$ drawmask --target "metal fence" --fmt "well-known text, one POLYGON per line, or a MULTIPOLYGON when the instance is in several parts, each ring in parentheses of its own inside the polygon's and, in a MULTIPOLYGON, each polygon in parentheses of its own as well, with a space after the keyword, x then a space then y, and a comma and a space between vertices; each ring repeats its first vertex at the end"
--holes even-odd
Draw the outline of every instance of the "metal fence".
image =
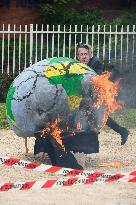
POLYGON ((98 25, 86 26, 81 25, 79 26, 75 25, 63 26, 35 25, 31 24, 29 25, 21 26, 21 24, 18 28, 15 24, 14 26, 8 25, 7 28, 4 24, 0 29, 0 73, 11 73, 15 74, 19 73, 24 69, 30 65, 39 61, 46 58, 55 57, 62 57, 76 58, 76 43, 81 42, 88 44, 92 46, 93 53, 104 62, 109 62, 107 63, 113 64, 121 69, 129 69, 134 70, 135 66, 136 46, 135 39, 136 33, 134 24, 131 28, 129 25, 125 26, 108 26, 104 25, 102 26, 98 25))

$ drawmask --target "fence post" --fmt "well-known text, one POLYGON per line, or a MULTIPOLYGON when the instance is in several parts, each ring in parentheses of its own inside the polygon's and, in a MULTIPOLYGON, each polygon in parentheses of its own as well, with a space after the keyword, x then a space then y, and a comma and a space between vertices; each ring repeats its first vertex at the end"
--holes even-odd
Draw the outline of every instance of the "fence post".
POLYGON ((46 54, 46 58, 50 57, 49 56, 49 25, 47 25, 47 41, 46 54))
POLYGON ((55 39, 54 34, 54 26, 53 24, 53 28, 52 39, 52 57, 54 57, 54 37, 55 39))
POLYGON ((65 43, 66 45, 65 38, 65 24, 63 28, 64 28, 64 30, 63 43, 63 57, 65 57, 65 48, 66 50, 65 43))
POLYGON ((10 52, 10 24, 8 24, 8 56, 7 69, 7 74, 9 74, 9 64, 10 56, 9 58, 10 52))
POLYGON ((134 61, 135 47, 135 34, 134 36, 135 30, 135 25, 133 25, 133 38, 132 36, 133 40, 132 55, 132 72, 134 68, 134 61))
POLYGON ((88 29, 89 31, 88 26, 87 24, 86 30, 87 34, 86 32, 86 44, 88 44, 88 29))
POLYGON ((111 52, 111 40, 112 42, 111 35, 111 26, 110 24, 110 28, 109 41, 109 47, 108 58, 109 64, 111 61, 112 56, 110 55, 112 55, 111 52))
POLYGON ((94 52, 94 25, 92 25, 92 41, 91 45, 92 49, 92 55, 94 52))
POLYGON ((123 64, 122 66, 123 60, 123 24, 121 27, 121 36, 120 49, 121 52, 120 53, 121 66, 121 70, 122 68, 123 64))
POLYGON ((58 58, 60 55, 60 25, 58 25, 58 58))
POLYGON ((115 37, 115 51, 114 58, 116 62, 117 56, 117 41, 118 37, 117 36, 118 26, 116 24, 115 37))
POLYGON ((21 70, 21 43, 22 45, 21 38, 21 26, 20 24, 20 28, 19 39, 19 74, 21 70))
POLYGON ((100 49, 100 35, 99 37, 100 33, 99 35, 100 29, 100 25, 98 25, 98 32, 97 36, 98 34, 97 38, 97 42, 98 40, 97 45, 97 56, 99 59, 100 49))
POLYGON ((27 58, 27 25, 25 25, 25 58, 24 69, 26 69, 26 68, 27 64, 26 66, 27 58))
POLYGON ((41 62, 43 59, 43 25, 42 23, 41 34, 41 62))
POLYGON ((30 65, 32 65, 33 51, 33 24, 30 24, 30 65))
POLYGON ((76 53, 76 49, 77 41, 77 25, 75 25, 75 60, 77 55, 76 53))
POLYGON ((36 47, 35 52, 35 63, 37 63, 37 34, 38 28, 38 24, 36 24, 36 35, 35 42, 36 44, 35 49, 36 47))
POLYGON ((103 33, 104 31, 103 44, 103 62, 105 59, 105 30, 106 26, 104 24, 103 33))
POLYGON ((68 55, 70 59, 71 55, 71 26, 70 24, 69 31, 69 55, 68 55))
POLYGON ((4 71, 4 56, 5 58, 4 53, 4 44, 5 40, 4 29, 4 25, 3 23, 3 27, 2 40, 2 75, 4 71))
POLYGON ((15 48, 16 44, 15 37, 16 37, 15 34, 16 29, 16 25, 14 23, 14 37, 13 50, 13 76, 15 74, 15 70, 16 60, 16 54, 15 50, 16 46, 15 48))

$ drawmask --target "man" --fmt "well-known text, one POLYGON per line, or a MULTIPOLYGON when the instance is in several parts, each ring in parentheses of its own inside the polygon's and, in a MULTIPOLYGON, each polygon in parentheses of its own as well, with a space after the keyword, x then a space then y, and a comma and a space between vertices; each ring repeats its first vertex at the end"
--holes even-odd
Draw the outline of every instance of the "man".
MULTIPOLYGON (((76 45, 78 46, 77 47, 76 49, 77 53, 77 57, 79 61, 83 63, 88 65, 90 67, 99 75, 104 71, 104 66, 100 60, 95 56, 93 56, 92 49, 90 45, 82 44, 84 43, 80 43, 76 45)), ((120 134, 121 138, 121 145, 124 145, 126 142, 128 138, 129 132, 126 128, 122 127, 115 122, 111 117, 108 117, 108 119, 106 125, 112 129, 116 132, 120 134)))

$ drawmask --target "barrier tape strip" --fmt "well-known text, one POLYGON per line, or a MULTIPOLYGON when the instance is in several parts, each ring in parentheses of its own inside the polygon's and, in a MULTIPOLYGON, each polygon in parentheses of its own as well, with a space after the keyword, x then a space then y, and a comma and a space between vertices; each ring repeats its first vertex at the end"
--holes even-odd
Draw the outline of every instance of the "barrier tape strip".
POLYGON ((38 189, 57 188, 71 186, 86 184, 98 184, 114 182, 132 182, 136 183, 136 171, 129 172, 125 173, 109 174, 101 172, 95 172, 84 170, 77 170, 68 168, 58 167, 48 165, 40 164, 36 162, 33 162, 21 160, 14 158, 0 156, 0 164, 2 165, 19 167, 31 170, 39 171, 58 174, 62 174, 65 176, 79 176, 74 178, 56 179, 51 179, 42 181, 14 182, 0 183, 0 192, 20 190, 31 190, 38 189), (37 167, 41 167, 41 168, 37 170, 37 167), (24 165, 25 162, 25 167, 24 165), (65 175, 64 173, 65 170, 65 175))
MULTIPOLYGON (((37 162, 34 162, 22 160, 15 158, 13 158, 5 156, 0 156, 0 165, 3 165, 13 167, 17 167, 22 168, 27 170, 31 170, 46 173, 50 173, 58 175, 69 176, 76 176, 81 177, 85 176, 85 177, 90 175, 97 174, 105 174, 102 172, 96 172, 88 170, 80 170, 68 168, 59 167, 50 165, 41 164, 37 162)), ((136 178, 136 171, 133 171, 129 172, 127 174, 123 173, 123 175, 134 175, 136 178)), ((105 175, 109 175, 108 173, 105 175)))
POLYGON ((136 177, 128 175, 129 176, 120 175, 116 175, 116 177, 112 178, 103 178, 103 176, 90 176, 82 178, 78 178, 60 179, 53 179, 41 181, 36 181, 20 182, 0 183, 0 192, 7 191, 24 190, 32 190, 39 189, 56 188, 65 187, 70 186, 92 184, 96 184, 109 183, 114 181, 123 182, 136 182, 136 177))

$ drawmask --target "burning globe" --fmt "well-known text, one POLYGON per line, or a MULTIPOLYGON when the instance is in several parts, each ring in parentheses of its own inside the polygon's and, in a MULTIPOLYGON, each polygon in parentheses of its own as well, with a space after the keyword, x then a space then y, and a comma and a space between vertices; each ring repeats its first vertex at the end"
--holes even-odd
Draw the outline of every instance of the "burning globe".
POLYGON ((11 127, 16 134, 21 137, 35 136, 36 138, 34 149, 35 154, 42 151, 47 152, 53 165, 75 168, 80 169, 82 168, 77 162, 71 151, 76 152, 93 153, 99 151, 99 147, 98 134, 101 128, 105 125, 109 113, 115 110, 120 106, 116 102, 115 98, 119 87, 108 80, 109 76, 109 73, 99 76, 88 66, 70 58, 61 57, 59 58, 49 58, 36 63, 25 70, 17 76, 11 85, 6 99, 7 115, 8 120, 11 127))

